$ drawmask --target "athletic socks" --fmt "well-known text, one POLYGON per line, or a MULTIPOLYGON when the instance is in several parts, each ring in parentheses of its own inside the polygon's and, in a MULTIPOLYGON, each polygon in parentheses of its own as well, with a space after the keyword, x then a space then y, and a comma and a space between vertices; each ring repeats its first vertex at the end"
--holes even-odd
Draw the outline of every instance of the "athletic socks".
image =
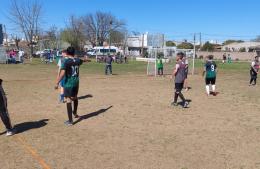
POLYGON ((64 94, 60 94, 60 102, 64 102, 64 94))
POLYGON ((179 94, 175 92, 174 99, 174 103, 177 103, 177 101, 179 94))
POLYGON ((73 104, 74 102, 73 113, 75 115, 77 115, 78 101, 78 99, 74 100, 73 104))
POLYGON ((179 95, 182 101, 185 102, 186 102, 186 100, 181 92, 180 91, 179 95))
POLYGON ((206 91, 207 95, 210 95, 210 89, 209 85, 206 85, 206 91))
POLYGON ((216 85, 212 85, 212 90, 214 93, 216 89, 216 85))
POLYGON ((67 112, 68 114, 69 122, 73 122, 72 115, 72 104, 71 103, 67 103, 67 112))

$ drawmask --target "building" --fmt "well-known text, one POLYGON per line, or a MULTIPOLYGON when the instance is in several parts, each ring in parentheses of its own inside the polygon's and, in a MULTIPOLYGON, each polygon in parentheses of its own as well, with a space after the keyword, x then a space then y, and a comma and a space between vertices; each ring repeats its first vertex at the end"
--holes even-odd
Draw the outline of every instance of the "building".
POLYGON ((253 52, 255 48, 260 47, 260 42, 243 42, 239 43, 235 42, 237 43, 233 43, 226 45, 222 46, 221 50, 223 51, 230 52, 238 52, 242 51, 247 52, 253 52))
POLYGON ((163 47, 165 42, 164 38, 164 34, 152 34, 144 33, 144 34, 133 36, 129 36, 127 39, 127 50, 129 55, 136 56, 140 56, 140 55, 148 50, 148 48, 161 48, 163 47))

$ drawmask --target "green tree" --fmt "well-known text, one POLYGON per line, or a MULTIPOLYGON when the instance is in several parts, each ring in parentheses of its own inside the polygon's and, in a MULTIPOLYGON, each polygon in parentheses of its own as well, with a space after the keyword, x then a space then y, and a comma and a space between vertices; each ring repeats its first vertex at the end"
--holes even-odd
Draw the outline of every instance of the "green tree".
POLYGON ((232 43, 241 43, 245 41, 241 40, 227 40, 222 44, 224 45, 228 45, 232 43))
POLYGON ((243 46, 243 48, 241 48, 240 47, 239 52, 246 52, 246 50, 243 46))
POLYGON ((201 50, 204 51, 214 51, 214 45, 207 41, 203 46, 201 50))
POLYGON ((173 47, 177 45, 172 41, 166 41, 166 46, 169 47, 173 47))
POLYGON ((194 49, 193 44, 186 42, 184 42, 180 44, 176 47, 179 49, 193 49, 193 47, 194 49))

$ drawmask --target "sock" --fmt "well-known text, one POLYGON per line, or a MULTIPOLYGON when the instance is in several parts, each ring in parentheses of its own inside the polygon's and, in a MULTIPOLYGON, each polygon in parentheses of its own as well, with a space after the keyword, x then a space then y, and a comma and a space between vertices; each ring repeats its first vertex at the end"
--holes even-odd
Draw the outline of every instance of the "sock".
POLYGON ((212 91, 215 92, 216 86, 217 85, 212 85, 212 91))
POLYGON ((179 95, 176 91, 174 97, 174 103, 177 103, 177 100, 179 95))
POLYGON ((181 92, 180 91, 179 95, 183 102, 187 101, 186 100, 181 92))
POLYGON ((76 115, 77 115, 78 101, 78 99, 74 100, 74 105, 73 114, 76 115))
POLYGON ((67 103, 67 109, 68 117, 70 122, 73 122, 72 117, 72 104, 71 103, 67 103))
POLYGON ((209 85, 206 85, 206 91, 209 96, 210 94, 210 90, 209 85))

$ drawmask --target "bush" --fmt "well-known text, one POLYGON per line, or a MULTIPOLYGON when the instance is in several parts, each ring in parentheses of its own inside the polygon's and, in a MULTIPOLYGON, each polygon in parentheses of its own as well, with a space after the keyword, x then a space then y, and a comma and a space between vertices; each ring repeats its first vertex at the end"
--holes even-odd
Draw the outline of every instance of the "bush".
POLYGON ((201 55, 200 54, 199 59, 203 59, 204 57, 205 56, 201 55))
POLYGON ((239 52, 246 52, 246 50, 243 46, 243 48, 241 48, 240 47, 239 52))

